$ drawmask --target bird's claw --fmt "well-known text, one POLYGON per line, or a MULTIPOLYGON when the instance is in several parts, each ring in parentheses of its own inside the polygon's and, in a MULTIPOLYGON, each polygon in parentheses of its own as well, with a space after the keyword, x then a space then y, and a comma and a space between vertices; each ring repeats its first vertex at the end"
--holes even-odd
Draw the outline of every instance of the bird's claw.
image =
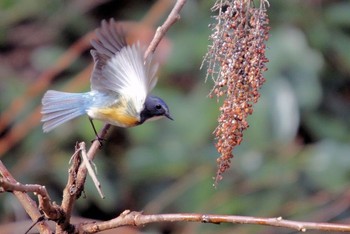
POLYGON ((97 140, 99 143, 99 148, 101 149, 103 145, 103 141, 105 141, 105 139, 98 136, 95 136, 97 137, 90 142, 92 143, 97 140))

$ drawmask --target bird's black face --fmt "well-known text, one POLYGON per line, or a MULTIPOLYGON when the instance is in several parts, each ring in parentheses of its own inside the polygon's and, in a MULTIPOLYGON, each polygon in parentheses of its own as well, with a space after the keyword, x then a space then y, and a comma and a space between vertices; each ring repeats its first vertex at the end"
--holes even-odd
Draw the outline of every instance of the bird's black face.
POLYGON ((153 96, 148 96, 146 99, 144 108, 140 115, 141 118, 140 123, 141 124, 147 120, 158 119, 156 118, 162 117, 166 117, 172 120, 173 120, 169 113, 169 111, 168 107, 165 102, 161 99, 157 97, 153 96))

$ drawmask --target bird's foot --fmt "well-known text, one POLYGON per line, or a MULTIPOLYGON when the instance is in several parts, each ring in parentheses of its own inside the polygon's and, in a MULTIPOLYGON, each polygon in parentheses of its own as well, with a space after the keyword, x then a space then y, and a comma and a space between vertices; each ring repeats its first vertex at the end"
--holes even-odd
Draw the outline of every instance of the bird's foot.
POLYGON ((105 141, 105 139, 100 137, 97 135, 96 138, 91 141, 91 143, 92 143, 97 140, 99 143, 99 148, 101 149, 103 145, 103 141, 105 141))

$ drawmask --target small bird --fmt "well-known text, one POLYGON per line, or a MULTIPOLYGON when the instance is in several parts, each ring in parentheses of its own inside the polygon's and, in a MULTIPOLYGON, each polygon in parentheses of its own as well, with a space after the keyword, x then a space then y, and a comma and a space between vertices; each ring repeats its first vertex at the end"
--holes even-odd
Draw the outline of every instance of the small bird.
POLYGON ((125 37, 125 32, 120 24, 111 19, 109 22, 102 20, 101 27, 96 30, 97 39, 90 41, 93 49, 90 51, 94 61, 94 68, 90 79, 91 85, 91 91, 84 93, 72 93, 48 90, 43 97, 42 102, 42 112, 43 131, 48 132, 67 121, 82 115, 87 114, 91 123, 98 140, 101 141, 93 124, 92 120, 97 119, 109 124, 125 128, 140 125, 147 121, 166 117, 172 120, 167 104, 160 98, 149 94, 156 84, 157 80, 156 72, 158 68, 157 64, 152 63, 152 54, 144 59, 144 49, 141 48, 140 43, 136 43, 132 45, 127 45, 125 37))

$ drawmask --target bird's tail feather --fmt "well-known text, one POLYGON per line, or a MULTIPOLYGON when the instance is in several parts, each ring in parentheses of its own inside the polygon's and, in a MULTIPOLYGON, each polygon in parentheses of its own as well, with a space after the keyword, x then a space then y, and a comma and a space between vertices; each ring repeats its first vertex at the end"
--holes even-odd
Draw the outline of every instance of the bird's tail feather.
POLYGON ((43 115, 41 120, 43 123, 43 131, 48 132, 60 125, 74 118, 86 113, 87 101, 86 95, 81 93, 71 93, 48 90, 45 94, 42 100, 42 105, 43 105, 41 113, 43 115))

